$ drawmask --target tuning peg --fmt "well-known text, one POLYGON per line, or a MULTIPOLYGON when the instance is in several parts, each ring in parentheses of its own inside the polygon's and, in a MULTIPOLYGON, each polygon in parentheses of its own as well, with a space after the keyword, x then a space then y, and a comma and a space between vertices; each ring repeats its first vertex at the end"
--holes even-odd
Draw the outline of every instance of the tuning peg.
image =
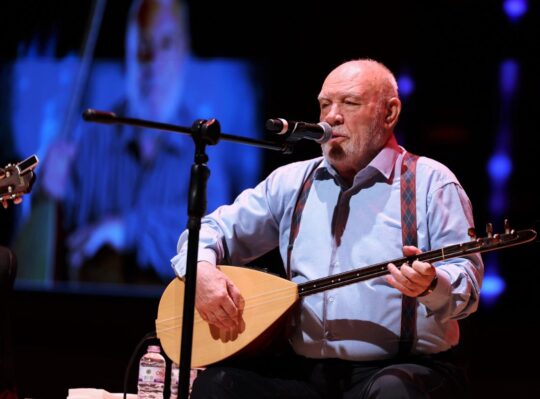
POLYGON ((486 228, 487 237, 490 238, 494 237, 493 236, 493 227, 492 223, 487 223, 486 228))
POLYGON ((504 228, 505 234, 510 234, 511 232, 511 230, 508 219, 505 219, 504 222, 504 228))
POLYGON ((470 227, 467 233, 471 240, 471 241, 475 241, 477 239, 477 235, 474 227, 470 227))

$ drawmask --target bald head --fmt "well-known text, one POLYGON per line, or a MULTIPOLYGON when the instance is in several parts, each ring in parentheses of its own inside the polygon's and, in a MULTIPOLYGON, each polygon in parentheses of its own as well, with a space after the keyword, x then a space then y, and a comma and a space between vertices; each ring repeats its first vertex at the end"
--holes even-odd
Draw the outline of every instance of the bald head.
POLYGON ((184 12, 185 5, 181 4, 176 0, 134 0, 131 6, 128 17, 128 25, 135 25, 142 29, 149 27, 151 27, 154 22, 160 18, 160 13, 165 13, 171 16, 179 27, 183 26, 187 23, 187 19, 184 18, 185 10, 184 12))
POLYGON ((126 38, 126 52, 127 90, 131 111, 139 117, 169 121, 175 116, 180 99, 180 94, 184 65, 189 53, 189 47, 188 30, 186 26, 185 6, 177 0, 135 0, 130 10, 126 38))
POLYGON ((327 77, 325 81, 331 81, 337 78, 341 80, 346 80, 360 82, 365 86, 375 91, 379 96, 389 98, 394 97, 398 97, 398 86, 395 78, 391 71, 384 65, 377 61, 369 59, 358 59, 349 61, 342 64, 335 68, 327 77))

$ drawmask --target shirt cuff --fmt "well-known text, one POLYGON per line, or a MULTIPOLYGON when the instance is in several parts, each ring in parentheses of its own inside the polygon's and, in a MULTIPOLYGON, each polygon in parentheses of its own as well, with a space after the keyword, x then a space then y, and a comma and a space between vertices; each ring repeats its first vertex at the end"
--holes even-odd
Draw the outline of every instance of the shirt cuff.
POLYGON ((444 306, 447 302, 450 296, 451 288, 451 284, 450 277, 444 270, 436 269, 437 277, 438 280, 436 285, 432 292, 424 296, 418 297, 418 301, 425 305, 429 310, 434 311, 444 306))
MULTIPOLYGON (((174 270, 177 276, 184 279, 186 273, 187 253, 187 245, 181 249, 179 254, 172 258, 171 262, 174 270)), ((205 261, 215 265, 217 264, 217 258, 216 254, 213 250, 206 248, 199 248, 198 255, 198 262, 205 261)))

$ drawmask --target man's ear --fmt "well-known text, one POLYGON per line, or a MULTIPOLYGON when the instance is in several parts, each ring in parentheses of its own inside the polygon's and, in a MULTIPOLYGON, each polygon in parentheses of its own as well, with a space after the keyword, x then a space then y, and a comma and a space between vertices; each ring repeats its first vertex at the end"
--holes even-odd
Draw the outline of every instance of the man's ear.
POLYGON ((398 97, 393 97, 386 103, 386 113, 384 121, 387 128, 393 129, 397 123, 401 109, 401 102, 398 97))

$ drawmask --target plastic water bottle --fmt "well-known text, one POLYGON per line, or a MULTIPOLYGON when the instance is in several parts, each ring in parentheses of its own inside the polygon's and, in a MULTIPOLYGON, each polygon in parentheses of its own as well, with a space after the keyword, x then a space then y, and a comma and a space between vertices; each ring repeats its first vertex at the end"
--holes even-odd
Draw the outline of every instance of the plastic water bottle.
POLYGON ((176 399, 178 398, 179 376, 179 365, 174 362, 173 362, 171 366, 171 370, 170 389, 170 399, 176 399))
POLYGON ((165 359, 161 354, 160 346, 155 345, 150 345, 146 354, 141 359, 139 365, 138 390, 138 399, 163 399, 166 369, 166 363, 165 359))

